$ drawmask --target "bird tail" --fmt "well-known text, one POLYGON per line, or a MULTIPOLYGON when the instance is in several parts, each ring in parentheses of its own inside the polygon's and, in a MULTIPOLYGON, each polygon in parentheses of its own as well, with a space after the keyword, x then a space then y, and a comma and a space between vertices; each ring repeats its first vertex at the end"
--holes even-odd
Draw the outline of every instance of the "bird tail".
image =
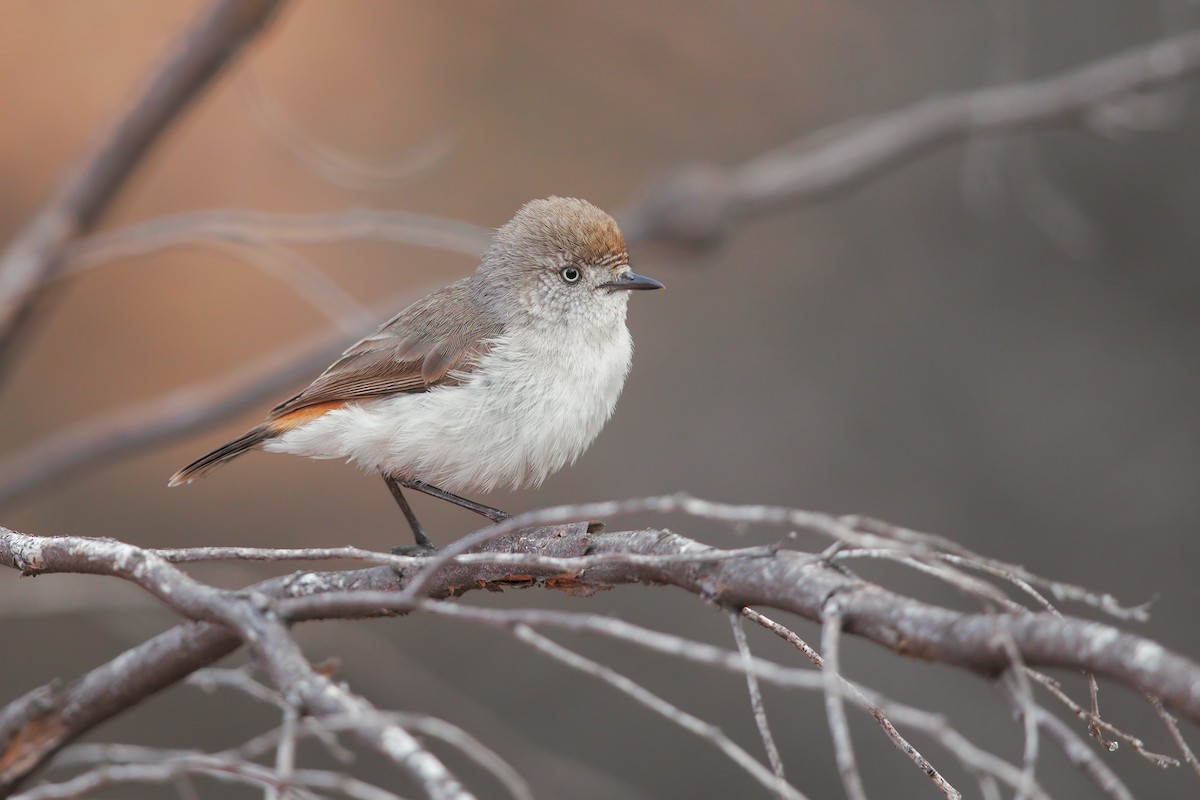
POLYGON ((273 434, 266 425, 260 425, 240 437, 229 442, 194 461, 181 469, 170 478, 168 486, 172 487, 190 483, 229 461, 259 446, 273 434))

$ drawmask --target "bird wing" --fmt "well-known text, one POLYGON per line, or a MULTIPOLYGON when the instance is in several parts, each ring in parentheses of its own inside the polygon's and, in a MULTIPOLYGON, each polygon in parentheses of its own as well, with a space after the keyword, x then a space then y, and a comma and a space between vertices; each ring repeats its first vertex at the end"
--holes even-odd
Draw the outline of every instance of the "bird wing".
POLYGON ((462 372, 472 369, 491 341, 502 332, 502 325, 481 312, 467 292, 465 279, 440 290, 406 308, 370 335, 353 345, 308 387, 271 410, 266 421, 284 423, 275 427, 288 428, 287 423, 305 421, 354 400, 400 393, 424 392, 436 386, 456 384, 462 372))

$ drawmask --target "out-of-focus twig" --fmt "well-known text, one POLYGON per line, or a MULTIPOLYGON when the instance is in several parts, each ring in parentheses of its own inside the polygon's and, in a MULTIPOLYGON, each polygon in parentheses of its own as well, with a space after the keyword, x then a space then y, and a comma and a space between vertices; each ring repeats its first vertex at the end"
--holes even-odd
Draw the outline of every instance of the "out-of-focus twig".
POLYGON ((844 621, 844 612, 841 602, 835 595, 831 595, 821 608, 822 624, 821 646, 825 663, 822 670, 826 702, 826 715, 834 746, 836 762, 847 797, 851 800, 866 800, 866 795, 852 746, 849 728, 844 705, 842 679, 839 667, 839 641, 844 621))
MULTIPOLYGON (((348 337, 341 331, 316 333, 215 377, 83 420, 0 460, 0 505, 22 497, 47 484, 113 458, 135 453, 225 420, 272 397, 322 369, 346 347, 348 337)), ((382 320, 417 294, 407 292, 373 310, 382 320)), ((361 334, 367 334, 374 325, 362 326, 361 334)))
POLYGON ((1200 32, 1191 31, 1095 61, 1050 78, 943 95, 865 121, 832 139, 817 133, 817 144, 802 140, 728 168, 708 164, 685 169, 651 186, 619 219, 628 239, 638 243, 655 241, 694 246, 718 242, 739 221, 788 206, 817 200, 849 189, 940 146, 974 137, 1076 122, 1087 123, 1119 98, 1185 78, 1200 69, 1200 32))
POLYGON ((490 232, 481 226, 446 218, 387 209, 352 208, 335 212, 295 214, 229 209, 196 211, 161 217, 79 239, 67 249, 67 275, 73 275, 119 259, 141 256, 169 247, 225 240, 251 245, 263 241, 278 245, 303 246, 324 246, 364 240, 372 240, 434 248, 476 257, 482 253, 490 240, 490 232))
POLYGON ((264 129, 303 165, 317 176, 332 184, 356 190, 380 190, 435 169, 459 143, 461 137, 445 133, 435 136, 399 157, 390 159, 368 159, 324 143, 296 124, 279 101, 266 91, 254 70, 245 69, 241 83, 248 105, 264 129))
POLYGON ((284 0, 214 0, 178 41, 130 107, 111 130, 102 135, 72 170, 66 171, 49 199, 0 257, 0 368, 10 360, 17 333, 29 318, 43 286, 61 269, 64 245, 94 226, 126 179, 165 130, 275 14, 284 0))

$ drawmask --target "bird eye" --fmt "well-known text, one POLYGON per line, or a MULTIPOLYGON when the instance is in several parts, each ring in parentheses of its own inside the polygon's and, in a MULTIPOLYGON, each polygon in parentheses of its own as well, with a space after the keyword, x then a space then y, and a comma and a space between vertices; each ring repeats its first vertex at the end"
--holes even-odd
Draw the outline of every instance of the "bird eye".
POLYGON ((560 271, 560 275, 564 282, 571 284, 578 282, 581 277, 581 273, 579 269, 574 267, 566 267, 560 271))

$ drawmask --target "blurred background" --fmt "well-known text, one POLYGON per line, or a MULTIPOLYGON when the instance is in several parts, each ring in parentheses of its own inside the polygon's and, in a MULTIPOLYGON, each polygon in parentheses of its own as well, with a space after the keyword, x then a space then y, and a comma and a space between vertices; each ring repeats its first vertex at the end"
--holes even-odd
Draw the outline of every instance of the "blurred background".
MULTIPOLYGON (((1155 98, 1154 126, 1113 138, 1073 129, 937 150, 840 197, 739 224, 722 246, 703 252, 633 249, 632 266, 668 286, 631 302, 635 365, 615 417, 585 457, 537 490, 477 498, 507 510, 683 491, 710 499, 860 513, 943 534, 988 555, 1153 606, 1153 621, 1138 630, 1197 659, 1200 549, 1200 106, 1184 83, 1155 98)), ((618 213, 656 176, 692 162, 734 164, 803 135, 949 91, 1054 73, 1188 27, 1195 4, 1112 0, 714 3, 295 2, 150 154, 103 221, 111 229, 174 212, 223 207, 306 213, 373 205, 498 226, 532 197, 575 194, 618 213), (376 189, 340 187, 307 169, 260 119, 265 106, 285 112, 308 135, 366 159, 425 159, 418 173, 376 189), (246 99, 251 70, 263 96, 246 99)), ((465 727, 514 763, 541 797, 751 797, 760 789, 706 743, 496 632, 419 618, 305 627, 299 636, 313 660, 339 655, 342 677, 383 708, 434 713, 465 727)), ((229 370, 332 324, 285 285, 227 253, 175 248, 101 267, 71 282, 38 329, 0 398, 0 447, 11 454, 77 421, 229 370)), ((41 489, 0 509, 3 525, 32 533, 110 536, 142 545, 391 546, 409 536, 380 480, 339 464, 255 454, 188 488, 166 490, 173 470, 259 421, 270 401, 232 421, 41 489)), ((0 240, 14 235, 99 127, 111 121, 199 6, 198 2, 7 0, 0 32, 0 240)), ((54 576, 23 581, 0 572, 0 688, 5 701, 53 678, 70 679, 173 623, 172 617, 115 580, 54 576)), ((901 660, 861 642, 846 641, 846 673, 900 700, 941 711, 981 744, 1019 761, 1022 735, 998 694, 965 673, 901 660)), ((272 711, 181 686, 104 726, 91 739, 222 749, 278 723, 272 711)), ((433 249, 367 241, 301 251, 340 286, 367 305, 411 288, 415 296, 473 270, 473 258, 433 249)), ((560 640, 627 673, 761 753, 742 680, 593 640, 560 640)), ((598 611, 729 647, 726 616, 673 589, 626 588, 587 600, 529 591, 466 598, 463 602, 598 611)), ((792 780, 813 798, 842 796, 820 697, 767 691, 767 709, 792 780)), ((932 797, 936 790, 858 713, 851 725, 871 796, 932 797)), ((1196 795, 1197 776, 1184 769, 1161 772, 1125 748, 1104 758, 1141 797, 1196 795)), ((1165 753, 1173 746, 1141 698, 1110 687, 1101 696, 1105 716, 1165 753)), ((649 517, 609 525, 665 525, 719 547, 775 541, 782 532, 649 517)), ((441 544, 474 529, 476 517, 420 497, 415 509, 441 544)), ((1091 789, 1058 753, 1045 746, 1039 776, 1055 796, 1086 797, 1091 789)), ((288 569, 245 565, 196 568, 199 577, 233 587, 288 569)), ((959 602, 908 573, 864 570, 917 597, 959 602)), ((912 741, 962 789, 975 790, 947 753, 915 734, 912 741)), ((758 655, 799 664, 783 643, 749 631, 758 655)), ((368 761, 355 771, 366 779, 395 780, 368 761)), ((1077 700, 1087 696, 1081 677, 1061 675, 1077 700)), ((814 643, 820 632, 803 621, 783 619, 814 643)), ((203 783, 202 796, 242 796, 203 783)))

